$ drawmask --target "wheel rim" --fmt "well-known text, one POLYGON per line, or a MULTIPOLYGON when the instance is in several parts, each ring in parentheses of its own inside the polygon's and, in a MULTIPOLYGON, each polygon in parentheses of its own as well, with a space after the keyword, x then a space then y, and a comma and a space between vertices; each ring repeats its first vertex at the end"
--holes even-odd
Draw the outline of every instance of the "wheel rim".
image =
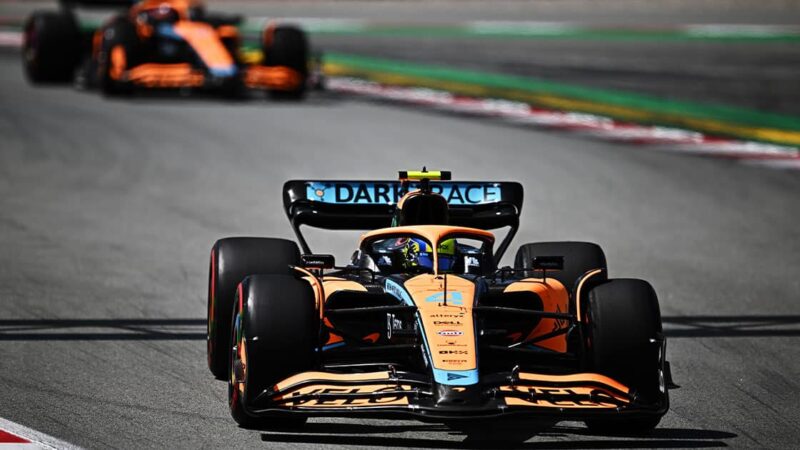
POLYGON ((216 336, 215 298, 216 282, 216 273, 215 252, 212 248, 210 267, 208 302, 207 341, 207 351, 208 365, 213 368, 220 366, 214 361, 218 359, 215 354, 215 349, 214 340, 216 336))
POLYGON ((238 407, 239 400, 245 396, 246 383, 247 357, 246 352, 245 337, 242 325, 242 304, 241 285, 239 285, 237 305, 233 321, 231 355, 229 373, 229 394, 230 402, 232 407, 238 407), (236 381, 236 369, 237 363, 241 364, 243 377, 243 382, 236 381))

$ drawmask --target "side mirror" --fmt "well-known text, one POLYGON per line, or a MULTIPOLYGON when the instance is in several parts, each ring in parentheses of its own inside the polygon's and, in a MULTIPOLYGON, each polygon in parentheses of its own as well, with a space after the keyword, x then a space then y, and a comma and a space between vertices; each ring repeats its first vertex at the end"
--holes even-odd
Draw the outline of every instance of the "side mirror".
POLYGON ((531 267, 535 270, 542 270, 542 277, 546 282, 547 270, 556 270, 561 271, 564 267, 564 256, 538 256, 532 258, 531 267))
POLYGON ((300 256, 304 267, 310 269, 331 269, 335 267, 335 256, 328 254, 304 254, 300 256))
POLYGON ((564 256, 538 256, 532 258, 531 268, 535 270, 563 270, 564 266, 564 256))

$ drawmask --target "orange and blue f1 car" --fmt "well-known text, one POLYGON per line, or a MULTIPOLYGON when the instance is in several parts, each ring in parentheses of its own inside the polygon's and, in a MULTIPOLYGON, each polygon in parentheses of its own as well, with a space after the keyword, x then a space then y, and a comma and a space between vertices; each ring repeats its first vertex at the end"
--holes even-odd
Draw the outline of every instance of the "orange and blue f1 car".
POLYGON ((539 242, 520 245, 513 266, 497 267, 518 228, 524 188, 517 182, 455 182, 448 172, 401 172, 399 181, 295 180, 284 183, 284 206, 299 243, 286 239, 241 237, 220 239, 212 246, 208 292, 208 365, 216 377, 227 381, 232 417, 243 427, 297 425, 314 416, 415 417, 428 422, 525 415, 554 420, 582 420, 594 428, 642 431, 655 427, 669 408, 668 390, 672 385, 656 292, 646 280, 608 278, 605 254, 597 244, 582 242, 539 242), (312 252, 300 228, 305 226, 336 230, 366 230, 348 264, 337 267, 334 256, 312 252), (503 228, 509 230, 499 243, 490 230, 503 228))
POLYGON ((301 98, 310 82, 308 41, 303 31, 291 25, 268 23, 261 34, 259 45, 264 57, 254 64, 242 57, 242 40, 238 27, 241 17, 208 13, 199 0, 61 0, 61 11, 39 11, 32 14, 25 25, 23 39, 23 62, 28 79, 35 83, 69 82, 78 79, 84 86, 100 88, 107 95, 125 94, 137 89, 177 88, 211 90, 235 96, 241 95, 248 88, 268 91, 273 97, 301 98), (113 16, 96 30, 84 30, 79 26, 75 7, 104 7, 124 6, 125 10, 113 16))

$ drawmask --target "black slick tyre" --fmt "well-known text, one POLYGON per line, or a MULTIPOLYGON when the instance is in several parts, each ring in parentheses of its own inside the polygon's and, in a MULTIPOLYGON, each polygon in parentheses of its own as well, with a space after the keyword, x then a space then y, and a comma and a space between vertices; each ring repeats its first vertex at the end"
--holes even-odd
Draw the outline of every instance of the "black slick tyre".
POLYGON ((232 310, 237 286, 246 276, 254 274, 275 274, 292 275, 289 265, 301 265, 299 247, 291 240, 267 238, 233 237, 218 240, 212 248, 209 269, 207 316, 207 356, 209 368, 216 378, 222 380, 227 379, 228 373, 232 310))
MULTIPOLYGON (((662 328, 658 301, 655 291, 648 282, 636 279, 613 279, 594 287, 588 292, 587 337, 587 346, 591 369, 595 372, 608 376, 629 387, 638 401, 651 404, 668 401, 660 370, 660 345, 654 341, 660 339, 662 328)), ((651 430, 659 423, 661 415, 642 415, 602 419, 586 420, 587 426, 596 431, 619 433, 642 433, 651 430)))
POLYGON ((30 16, 24 25, 22 53, 23 64, 27 78, 33 83, 67 83, 72 81, 81 56, 81 39, 79 30, 74 17, 70 12, 59 12, 37 11, 30 16))
POLYGON ((297 27, 285 25, 279 25, 266 30, 262 49, 264 56, 263 65, 273 67, 280 66, 287 67, 297 72, 301 78, 299 85, 293 90, 270 90, 269 95, 274 99, 297 100, 301 99, 305 96, 307 80, 309 71, 308 66, 309 49, 308 40, 305 33, 297 27))
POLYGON ((278 382, 294 374, 314 369, 315 354, 319 333, 319 320, 313 290, 308 282, 288 275, 252 275, 244 279, 237 289, 235 301, 233 305, 229 379, 229 404, 232 417, 241 427, 258 429, 300 426, 307 420, 303 417, 283 415, 257 416, 250 415, 248 411, 260 394, 278 382))

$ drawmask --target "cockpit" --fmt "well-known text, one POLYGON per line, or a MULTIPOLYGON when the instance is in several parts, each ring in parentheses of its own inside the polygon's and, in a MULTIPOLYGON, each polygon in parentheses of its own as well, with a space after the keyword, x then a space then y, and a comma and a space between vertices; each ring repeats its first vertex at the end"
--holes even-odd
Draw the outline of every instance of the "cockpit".
POLYGON ((440 226, 420 226, 378 230, 363 240, 360 248, 354 255, 352 264, 369 269, 384 275, 405 273, 406 274, 437 273, 482 275, 493 271, 492 248, 494 241, 490 233, 483 232, 479 234, 465 232, 445 233, 454 227, 440 226), (403 232, 403 228, 418 228, 420 232, 411 230, 403 232))

